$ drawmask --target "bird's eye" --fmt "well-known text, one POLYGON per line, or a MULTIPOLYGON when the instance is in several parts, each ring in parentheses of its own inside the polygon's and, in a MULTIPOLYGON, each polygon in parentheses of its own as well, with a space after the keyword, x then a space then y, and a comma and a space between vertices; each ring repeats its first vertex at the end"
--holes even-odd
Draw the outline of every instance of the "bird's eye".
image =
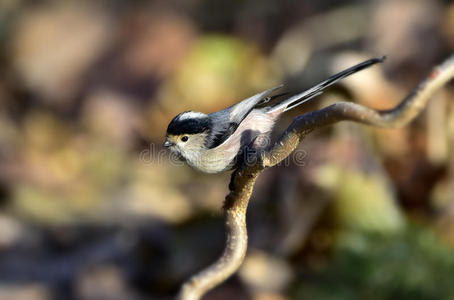
POLYGON ((182 142, 184 142, 188 141, 188 136, 183 136, 181 139, 182 142))

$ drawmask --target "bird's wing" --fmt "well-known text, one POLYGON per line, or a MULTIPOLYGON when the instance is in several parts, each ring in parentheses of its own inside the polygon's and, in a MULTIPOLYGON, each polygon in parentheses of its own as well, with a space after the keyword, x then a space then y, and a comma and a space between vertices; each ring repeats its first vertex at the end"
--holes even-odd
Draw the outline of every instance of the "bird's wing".
POLYGON ((238 103, 228 108, 229 111, 230 121, 239 125, 243 120, 250 112, 255 107, 259 104, 269 101, 268 96, 275 91, 281 88, 284 85, 280 85, 272 88, 257 94, 238 103))
POLYGON ((212 127, 209 140, 208 148, 214 148, 221 144, 232 135, 247 115, 258 105, 267 102, 272 98, 269 95, 283 86, 281 85, 259 93, 223 110, 213 113, 209 115, 212 122, 212 127))
MULTIPOLYGON (((277 95, 270 97, 268 96, 284 85, 280 85, 257 94, 221 111, 210 114, 210 119, 212 122, 212 127, 208 141, 207 148, 214 148, 218 146, 228 139, 235 131, 244 119, 256 106, 267 102, 284 94, 277 95)), ((280 110, 287 111, 321 94, 323 90, 344 78, 357 72, 383 61, 386 57, 379 57, 368 60, 349 68, 330 77, 311 88, 285 100, 273 106, 270 106, 268 112, 280 110)))

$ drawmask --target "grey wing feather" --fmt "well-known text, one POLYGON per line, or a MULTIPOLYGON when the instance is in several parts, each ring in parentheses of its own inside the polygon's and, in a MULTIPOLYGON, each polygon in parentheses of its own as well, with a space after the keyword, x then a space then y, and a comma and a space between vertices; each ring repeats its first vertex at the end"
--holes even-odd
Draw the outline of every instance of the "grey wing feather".
POLYGON ((280 88, 284 85, 280 84, 282 85, 277 86, 257 94, 238 103, 228 108, 230 117, 230 121, 239 124, 250 112, 250 111, 264 100, 272 93, 280 88))
POLYGON ((272 93, 282 87, 284 85, 280 85, 259 93, 221 111, 216 112, 209 114, 212 126, 207 146, 209 148, 214 148, 221 144, 232 134, 233 134, 239 125, 244 119, 257 105, 267 101, 267 97, 272 93))

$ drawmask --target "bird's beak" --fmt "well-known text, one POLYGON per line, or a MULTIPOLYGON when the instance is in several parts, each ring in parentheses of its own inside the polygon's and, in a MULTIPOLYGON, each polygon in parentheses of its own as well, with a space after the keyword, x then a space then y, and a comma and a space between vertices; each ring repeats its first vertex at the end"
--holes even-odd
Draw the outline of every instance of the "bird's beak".
POLYGON ((171 146, 171 142, 166 139, 164 143, 163 142, 163 147, 167 148, 171 146))

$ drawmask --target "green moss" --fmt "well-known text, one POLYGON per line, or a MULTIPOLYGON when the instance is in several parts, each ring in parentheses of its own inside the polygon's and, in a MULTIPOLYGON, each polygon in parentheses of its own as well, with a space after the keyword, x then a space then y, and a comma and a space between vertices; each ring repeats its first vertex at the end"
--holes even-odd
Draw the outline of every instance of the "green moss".
POLYGON ((443 244, 432 231, 411 227, 403 233, 389 236, 377 234, 366 235, 352 232, 344 237, 335 249, 333 261, 322 271, 301 275, 292 290, 292 299, 349 299, 410 299, 414 300, 445 299, 454 299, 454 251, 443 244), (361 242, 362 247, 357 247, 358 241, 361 242))

